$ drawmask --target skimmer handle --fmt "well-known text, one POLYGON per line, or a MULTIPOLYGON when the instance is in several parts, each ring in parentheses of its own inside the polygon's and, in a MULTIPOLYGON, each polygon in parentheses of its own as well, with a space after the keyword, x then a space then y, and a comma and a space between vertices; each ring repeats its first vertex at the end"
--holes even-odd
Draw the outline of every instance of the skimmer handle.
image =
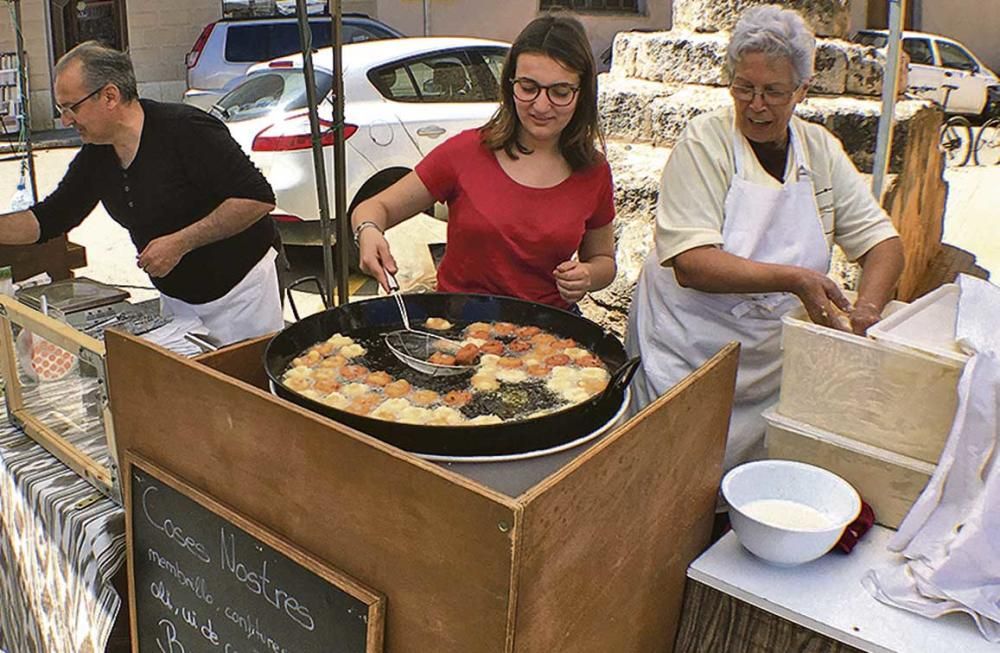
POLYGON ((390 294, 394 296, 399 309, 403 324, 406 330, 412 331, 409 321, 404 301, 400 292, 400 287, 394 276, 386 271, 385 273, 390 294))

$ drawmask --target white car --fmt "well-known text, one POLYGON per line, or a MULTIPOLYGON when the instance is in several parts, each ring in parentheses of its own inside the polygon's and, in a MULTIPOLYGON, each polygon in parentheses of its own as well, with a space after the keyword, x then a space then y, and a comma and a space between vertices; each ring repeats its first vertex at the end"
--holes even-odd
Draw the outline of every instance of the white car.
MULTIPOLYGON (((348 213, 361 201, 381 191, 412 170, 418 161, 435 147, 460 131, 484 125, 498 108, 500 74, 509 43, 469 38, 403 38, 343 46, 343 79, 345 98, 346 180, 348 213)), ((271 183, 276 195, 275 217, 287 244, 309 245, 320 243, 319 214, 301 53, 251 67, 246 80, 221 99, 211 110, 227 124, 232 134, 271 183)), ((322 136, 327 173, 332 180, 332 52, 328 47, 314 54, 320 117, 325 130, 322 136)), ((333 203, 333 184, 328 182, 331 210, 333 203)))
MULTIPOLYGON (((963 45, 957 41, 943 36, 920 32, 904 31, 902 35, 902 48, 909 58, 907 91, 915 95, 936 101, 943 106, 948 113, 981 114, 989 107, 991 99, 996 98, 997 90, 989 88, 1000 86, 997 76, 963 45), (947 96, 947 105, 944 106, 948 86, 955 86, 947 96)), ((873 30, 865 29, 856 33, 852 41, 884 50, 888 42, 888 32, 884 30, 873 30)))

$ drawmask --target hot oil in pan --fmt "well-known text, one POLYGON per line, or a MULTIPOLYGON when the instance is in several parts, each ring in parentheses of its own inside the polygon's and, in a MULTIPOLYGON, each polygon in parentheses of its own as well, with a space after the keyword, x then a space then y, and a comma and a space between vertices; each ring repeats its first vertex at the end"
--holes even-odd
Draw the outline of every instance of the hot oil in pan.
MULTIPOLYGON (((498 390, 486 392, 473 392, 473 399, 459 410, 468 418, 492 414, 504 420, 522 419, 539 412, 557 409, 567 404, 564 399, 547 388, 544 381, 530 380, 522 383, 501 383, 498 390)), ((366 355, 352 359, 352 363, 365 366, 371 371, 383 370, 396 379, 405 379, 414 387, 432 390, 441 395, 453 390, 470 390, 470 380, 475 370, 450 376, 433 376, 422 374, 399 361, 388 348, 383 339, 385 331, 381 329, 359 329, 350 333, 351 338, 366 349, 366 355)), ((464 340, 463 330, 468 324, 458 324, 451 329, 440 332, 442 336, 458 340, 464 340)), ((514 337, 499 337, 501 341, 510 342, 514 337)))
POLYGON ((523 418, 538 412, 556 408, 566 403, 562 398, 548 390, 543 382, 533 380, 516 384, 502 383, 498 390, 490 392, 479 392, 474 394, 472 401, 462 408, 460 412, 471 418, 478 415, 493 414, 505 420, 523 418))

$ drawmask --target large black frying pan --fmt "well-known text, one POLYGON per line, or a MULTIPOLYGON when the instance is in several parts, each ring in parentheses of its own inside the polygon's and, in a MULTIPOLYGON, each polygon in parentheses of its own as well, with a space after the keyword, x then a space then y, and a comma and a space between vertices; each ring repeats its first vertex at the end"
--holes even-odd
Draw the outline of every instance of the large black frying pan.
MULTIPOLYGON (((622 405, 626 387, 638 364, 638 359, 629 360, 620 341, 593 322, 575 314, 545 305, 511 298, 468 294, 433 293, 404 295, 411 323, 420 324, 428 317, 442 317, 456 324, 501 321, 536 326, 565 338, 572 338, 603 360, 613 376, 605 391, 581 403, 539 416, 486 425, 433 426, 392 422, 355 414, 312 400, 284 387, 280 381, 291 360, 315 344, 337 333, 373 341, 383 333, 401 328, 401 319, 394 298, 384 297, 352 303, 311 315, 289 326, 272 338, 265 350, 264 365, 273 390, 277 395, 401 448, 416 453, 456 456, 477 456, 514 454, 554 447, 590 433, 606 423, 622 405)), ((395 377, 405 378, 418 385, 435 389, 433 381, 397 362, 382 342, 380 347, 370 347, 367 362, 370 369, 384 369, 395 377)), ((451 382, 465 383, 468 377, 455 376, 451 382)))

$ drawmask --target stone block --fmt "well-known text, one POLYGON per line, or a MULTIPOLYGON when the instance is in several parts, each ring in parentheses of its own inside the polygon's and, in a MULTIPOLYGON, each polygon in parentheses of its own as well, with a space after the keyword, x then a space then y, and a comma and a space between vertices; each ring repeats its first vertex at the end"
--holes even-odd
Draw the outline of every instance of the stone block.
MULTIPOLYGON (((840 98, 813 97, 807 99, 796 108, 796 113, 803 119, 823 125, 838 137, 849 156, 860 171, 870 173, 873 169, 879 117, 881 113, 881 102, 874 99, 844 97, 840 98)), ((924 111, 933 109, 929 102, 917 100, 906 100, 896 104, 893 144, 889 161, 889 172, 898 172, 901 168, 904 149, 907 141, 910 123, 924 111)))
POLYGON ((612 60, 611 67, 609 72, 611 76, 618 77, 631 77, 635 75, 636 56, 637 50, 635 41, 640 35, 639 33, 627 32, 622 31, 616 34, 613 41, 612 60))
MULTIPOLYGON (((744 10, 753 6, 765 4, 772 4, 774 0, 673 0, 673 28, 702 32, 730 31, 744 10)), ((800 12, 818 37, 847 37, 849 29, 850 0, 786 0, 783 4, 800 12)))
POLYGON ((649 109, 650 115, 652 135, 651 142, 660 145, 673 145, 688 122, 697 115, 731 105, 733 101, 727 88, 689 85, 681 88, 675 93, 665 98, 654 100, 649 109))
POLYGON ((598 81, 598 107, 603 129, 609 137, 629 141, 649 141, 653 138, 650 118, 650 106, 656 100, 668 96, 677 90, 676 86, 634 79, 618 78, 608 74, 601 74, 598 81))
POLYGON ((848 67, 846 81, 846 92, 850 94, 869 96, 877 96, 881 94, 885 67, 884 56, 876 49, 854 44, 847 49, 848 67))
POLYGON ((724 86, 728 84, 728 77, 725 67, 726 47, 728 38, 724 35, 675 31, 644 34, 636 34, 630 43, 635 50, 635 64, 632 76, 647 80, 681 84, 695 84, 724 86))
POLYGON ((819 41, 817 45, 814 63, 814 75, 810 88, 811 93, 840 95, 845 92, 848 64, 848 59, 846 51, 838 45, 838 41, 819 41))

